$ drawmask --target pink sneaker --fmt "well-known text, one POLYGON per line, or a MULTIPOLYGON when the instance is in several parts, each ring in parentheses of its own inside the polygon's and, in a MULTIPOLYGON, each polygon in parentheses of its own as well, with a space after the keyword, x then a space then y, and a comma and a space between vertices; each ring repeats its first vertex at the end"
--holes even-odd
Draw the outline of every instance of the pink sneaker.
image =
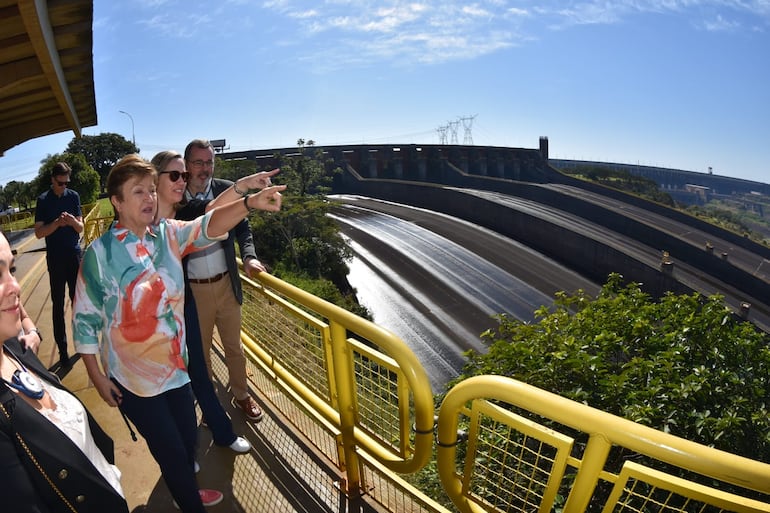
POLYGON ((203 503, 205 507, 213 506, 222 502, 223 498, 223 494, 219 491, 211 489, 199 489, 199 494, 203 503))
MULTIPOLYGON (((217 490, 207 489, 199 489, 198 492, 204 506, 205 507, 213 506, 219 504, 223 499, 223 494, 217 490)), ((175 500, 173 502, 175 509, 179 509, 179 507, 175 500)))

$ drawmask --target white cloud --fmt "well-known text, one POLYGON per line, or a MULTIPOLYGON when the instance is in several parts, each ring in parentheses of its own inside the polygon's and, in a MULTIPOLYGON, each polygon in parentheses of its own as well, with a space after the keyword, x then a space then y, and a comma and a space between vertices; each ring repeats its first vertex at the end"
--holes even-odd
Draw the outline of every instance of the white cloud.
POLYGON ((491 17, 492 13, 491 12, 479 7, 477 3, 469 6, 463 6, 461 10, 465 14, 477 17, 491 17))
POLYGON ((266 9, 269 9, 281 11, 285 11, 289 8, 290 0, 271 0, 263 2, 262 7, 266 9))
POLYGON ((770 0, 584 0, 580 1, 544 0, 538 2, 494 0, 426 0, 418 1, 388 0, 327 0, 312 3, 288 0, 270 0, 262 3, 262 7, 295 23, 297 35, 305 40, 305 46, 327 59, 332 55, 338 65, 387 60, 396 65, 445 62, 453 60, 470 59, 546 37, 550 29, 566 30, 575 25, 633 23, 635 16, 646 13, 655 13, 662 16, 673 15, 709 30, 727 31, 739 27, 734 14, 739 16, 744 26, 761 27, 770 25, 770 0))
POLYGON ((511 8, 506 9, 505 14, 514 16, 518 17, 522 17, 529 16, 530 14, 529 10, 519 8, 511 7, 511 8))
POLYGON ((310 9, 303 11, 298 11, 290 13, 290 17, 298 19, 306 19, 315 18, 320 14, 314 9, 310 9))
POLYGON ((740 28, 740 24, 736 21, 727 20, 720 14, 715 18, 711 20, 705 20, 702 24, 703 28, 708 31, 718 32, 727 31, 731 31, 740 28))

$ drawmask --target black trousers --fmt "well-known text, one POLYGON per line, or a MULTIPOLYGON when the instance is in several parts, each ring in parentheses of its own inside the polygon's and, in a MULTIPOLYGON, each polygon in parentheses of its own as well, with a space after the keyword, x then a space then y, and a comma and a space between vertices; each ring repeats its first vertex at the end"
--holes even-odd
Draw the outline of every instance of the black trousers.
POLYGON ((198 492, 198 485, 194 469, 197 435, 197 424, 192 389, 190 384, 150 397, 140 397, 127 390, 124 386, 113 379, 122 392, 121 409, 133 423, 145 440, 150 451, 160 468, 162 476, 171 494, 183 513, 206 513, 198 492))
POLYGON ((64 315, 65 303, 65 292, 67 287, 70 300, 74 301, 76 281, 80 264, 80 253, 48 252, 47 261, 52 304, 52 313, 53 335, 61 356, 67 349, 67 342, 66 327, 64 315))

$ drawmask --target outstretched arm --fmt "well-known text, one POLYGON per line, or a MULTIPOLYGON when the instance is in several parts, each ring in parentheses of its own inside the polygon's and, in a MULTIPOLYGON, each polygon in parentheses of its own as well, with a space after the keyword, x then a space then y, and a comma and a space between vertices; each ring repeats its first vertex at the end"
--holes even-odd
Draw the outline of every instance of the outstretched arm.
POLYGON ((244 197, 252 190, 263 189, 272 185, 271 178, 281 171, 277 168, 268 172, 261 172, 240 178, 231 186, 218 195, 217 197, 206 205, 206 212, 218 206, 222 206, 244 197))
POLYGON ((265 188, 259 192, 245 196, 240 199, 214 209, 208 224, 208 236, 214 238, 219 237, 225 234, 237 224, 252 211, 256 210, 273 211, 279 211, 281 207, 282 196, 280 192, 286 189, 286 185, 279 185, 265 188))

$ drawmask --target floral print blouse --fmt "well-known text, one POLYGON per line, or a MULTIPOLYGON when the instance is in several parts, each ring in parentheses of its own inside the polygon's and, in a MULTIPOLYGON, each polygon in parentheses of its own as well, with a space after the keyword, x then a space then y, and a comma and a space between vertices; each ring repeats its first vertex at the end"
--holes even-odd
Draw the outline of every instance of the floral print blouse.
POLYGON ((227 238, 227 233, 212 239, 206 234, 211 212, 192 221, 163 219, 156 225, 150 226, 141 239, 117 222, 102 236, 91 244, 85 252, 77 280, 73 314, 73 333, 75 349, 81 354, 99 354, 104 371, 131 392, 142 397, 152 397, 189 383, 184 326, 184 282, 182 257, 227 238))

